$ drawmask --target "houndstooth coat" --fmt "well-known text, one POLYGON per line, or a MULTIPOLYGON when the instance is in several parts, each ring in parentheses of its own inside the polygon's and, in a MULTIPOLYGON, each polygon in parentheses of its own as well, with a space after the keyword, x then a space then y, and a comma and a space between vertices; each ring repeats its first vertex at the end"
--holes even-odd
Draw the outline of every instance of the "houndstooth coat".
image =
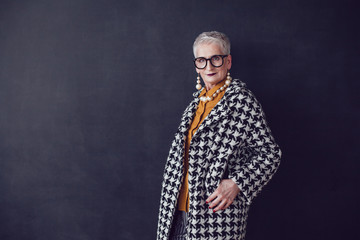
MULTIPOLYGON (((260 105, 250 90, 247 89, 245 84, 239 80, 234 79, 222 98, 205 119, 192 138, 189 150, 189 191, 190 201, 187 230, 188 234, 188 239, 195 240, 203 239, 240 240, 244 239, 248 210, 253 199, 270 179, 277 169, 280 163, 281 151, 276 143, 266 122, 264 114, 260 105), (233 202, 227 209, 218 211, 214 214, 205 202, 208 196, 212 194, 223 178, 230 178, 239 186, 240 192, 233 202)), ((200 90, 194 94, 194 99, 186 109, 182 117, 180 125, 175 135, 165 167, 161 195, 157 236, 157 240, 168 240, 180 189, 184 174, 183 164, 184 156, 184 147, 188 128, 196 111, 199 100, 198 97, 200 90)))

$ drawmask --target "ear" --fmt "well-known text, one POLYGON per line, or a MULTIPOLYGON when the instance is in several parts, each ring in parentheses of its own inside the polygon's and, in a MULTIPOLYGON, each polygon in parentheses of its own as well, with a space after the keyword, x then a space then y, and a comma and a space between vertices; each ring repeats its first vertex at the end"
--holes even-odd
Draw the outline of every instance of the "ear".
POLYGON ((227 65, 228 70, 230 70, 232 65, 232 56, 230 55, 228 55, 227 59, 226 57, 227 65))
POLYGON ((200 70, 196 68, 195 69, 197 73, 200 73, 200 70))

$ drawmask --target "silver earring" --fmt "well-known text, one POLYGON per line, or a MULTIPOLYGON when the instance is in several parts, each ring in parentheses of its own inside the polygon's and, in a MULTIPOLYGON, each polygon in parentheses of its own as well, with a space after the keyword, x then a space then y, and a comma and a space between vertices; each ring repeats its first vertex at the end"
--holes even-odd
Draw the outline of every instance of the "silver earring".
POLYGON ((201 82, 200 79, 200 75, 198 72, 197 80, 196 89, 199 90, 202 88, 201 82))

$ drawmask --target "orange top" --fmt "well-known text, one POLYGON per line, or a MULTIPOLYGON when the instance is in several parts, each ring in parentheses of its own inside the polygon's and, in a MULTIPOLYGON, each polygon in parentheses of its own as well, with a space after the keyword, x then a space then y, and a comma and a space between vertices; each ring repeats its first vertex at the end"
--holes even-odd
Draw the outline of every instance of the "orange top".
MULTIPOLYGON (((223 96, 226 90, 219 92, 217 96, 213 100, 205 102, 201 101, 200 100, 193 120, 189 128, 187 138, 185 142, 185 146, 184 169, 184 173, 186 173, 185 177, 184 177, 178 200, 178 210, 189 212, 189 202, 188 179, 188 173, 189 163, 188 159, 189 148, 192 137, 200 126, 200 125, 213 108, 220 100, 223 96)), ((204 88, 198 97, 205 96, 212 96, 215 92, 217 90, 224 85, 224 80, 208 91, 204 88)))

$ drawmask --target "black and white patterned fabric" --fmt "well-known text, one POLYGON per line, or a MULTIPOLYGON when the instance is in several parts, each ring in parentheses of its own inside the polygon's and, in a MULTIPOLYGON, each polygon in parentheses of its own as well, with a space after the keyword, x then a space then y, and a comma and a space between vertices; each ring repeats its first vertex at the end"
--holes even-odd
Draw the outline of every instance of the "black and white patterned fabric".
MULTIPOLYGON (((205 119, 192 138, 189 150, 189 190, 190 202, 187 226, 188 239, 195 240, 203 239, 240 240, 244 239, 248 210, 253 199, 271 178, 280 164, 281 151, 276 143, 266 122, 264 114, 260 105, 251 91, 247 89, 245 84, 238 79, 234 79, 222 98, 205 119), (215 191, 225 174, 239 186, 240 192, 231 205, 226 209, 214 213, 205 202, 208 196, 215 191)), ((194 94, 194 99, 186 109, 182 117, 180 125, 171 146, 164 173, 160 203, 159 217, 157 235, 157 240, 168 240, 180 189, 184 174, 183 164, 184 156, 184 147, 188 128, 196 111, 199 100, 198 97, 200 90, 194 94)))

